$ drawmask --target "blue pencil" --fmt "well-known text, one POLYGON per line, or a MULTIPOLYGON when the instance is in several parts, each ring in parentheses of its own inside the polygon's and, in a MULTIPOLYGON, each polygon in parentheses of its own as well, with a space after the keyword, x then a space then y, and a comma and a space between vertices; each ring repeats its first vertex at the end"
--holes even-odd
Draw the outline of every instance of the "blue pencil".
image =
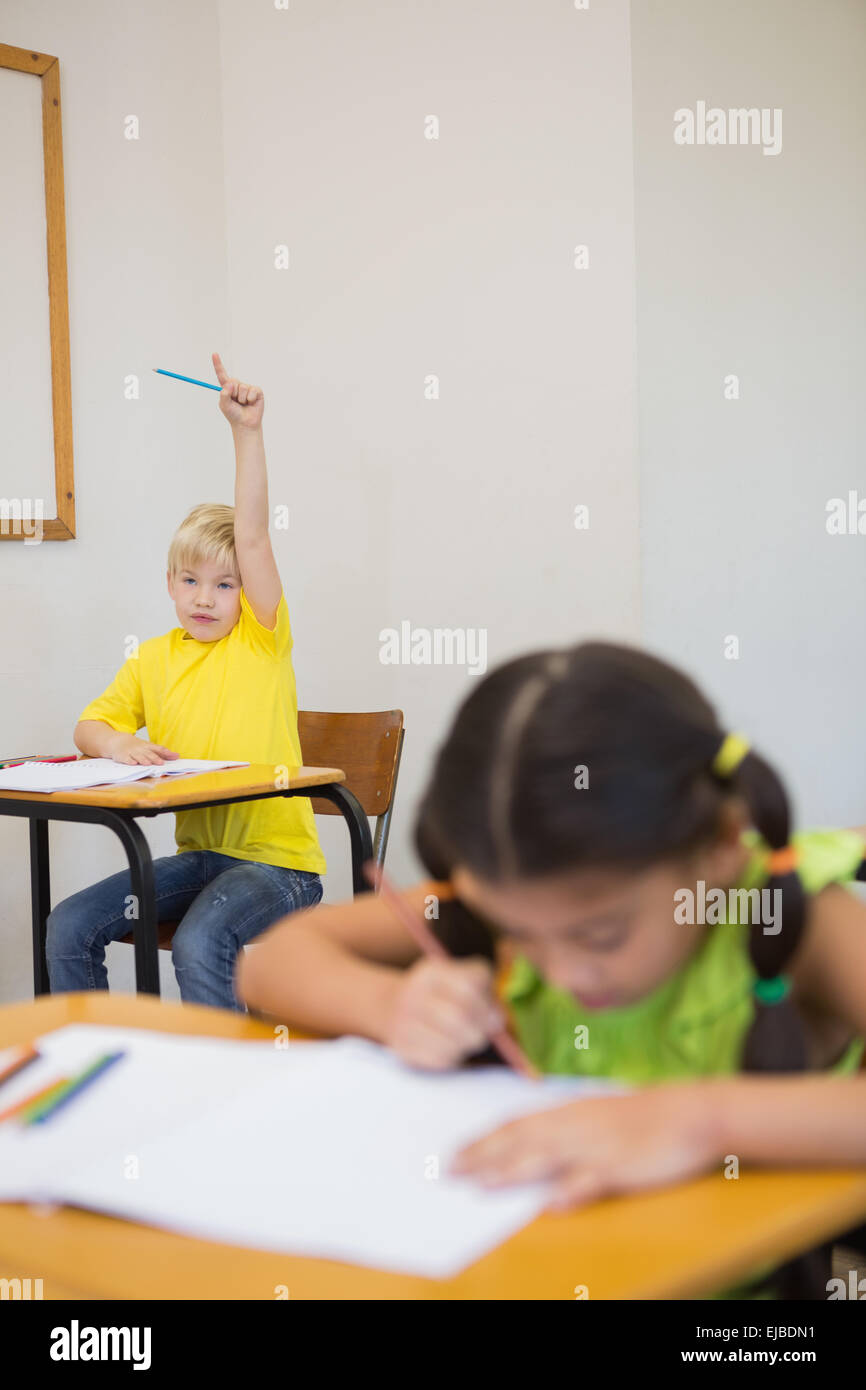
POLYGON ((219 392, 223 389, 218 385, 202 381, 195 379, 162 369, 153 369, 155 373, 161 374, 193 384, 194 384, 219 392))

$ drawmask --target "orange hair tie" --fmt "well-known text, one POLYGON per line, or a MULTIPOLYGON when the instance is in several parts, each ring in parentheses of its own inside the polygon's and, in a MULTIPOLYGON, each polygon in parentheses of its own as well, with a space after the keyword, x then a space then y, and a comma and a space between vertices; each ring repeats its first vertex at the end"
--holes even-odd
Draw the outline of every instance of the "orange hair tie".
POLYGON ((450 879, 446 880, 427 880, 427 885, 433 894, 445 901, 451 901, 457 896, 451 883, 450 879))
POLYGON ((787 846, 770 853, 767 859, 767 867, 771 875, 784 875, 795 870, 800 860, 800 855, 797 847, 787 846))

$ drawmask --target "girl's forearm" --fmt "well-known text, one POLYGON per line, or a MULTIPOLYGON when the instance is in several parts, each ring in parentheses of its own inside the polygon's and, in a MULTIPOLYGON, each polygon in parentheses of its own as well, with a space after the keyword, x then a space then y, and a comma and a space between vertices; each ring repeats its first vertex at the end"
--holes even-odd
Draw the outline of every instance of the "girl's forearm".
POLYGON ((236 543, 253 543, 260 539, 268 537, 269 517, 267 471, 262 428, 249 429, 238 426, 233 431, 236 459, 235 516, 234 520, 236 543))
POLYGON ((732 1154, 746 1162, 771 1165, 866 1166, 866 1074, 847 1077, 814 1075, 771 1076, 744 1076, 710 1082, 718 1143, 723 1154, 732 1154))
POLYGON ((313 929, 298 924, 280 940, 279 961, 275 959, 276 936, 271 939, 270 950, 252 945, 240 958, 235 972, 238 997, 251 1008, 300 1028, 328 1035, 351 1034, 382 1042, 393 999, 404 972, 398 968, 361 959, 313 929))

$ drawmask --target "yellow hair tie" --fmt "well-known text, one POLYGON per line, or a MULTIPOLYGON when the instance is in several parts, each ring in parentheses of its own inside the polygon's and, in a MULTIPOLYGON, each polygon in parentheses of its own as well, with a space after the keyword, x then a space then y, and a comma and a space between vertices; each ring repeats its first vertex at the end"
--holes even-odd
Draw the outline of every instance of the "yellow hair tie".
POLYGON ((750 750, 750 744, 744 736, 738 733, 728 733, 723 740, 711 764, 712 771, 721 778, 730 778, 750 750))

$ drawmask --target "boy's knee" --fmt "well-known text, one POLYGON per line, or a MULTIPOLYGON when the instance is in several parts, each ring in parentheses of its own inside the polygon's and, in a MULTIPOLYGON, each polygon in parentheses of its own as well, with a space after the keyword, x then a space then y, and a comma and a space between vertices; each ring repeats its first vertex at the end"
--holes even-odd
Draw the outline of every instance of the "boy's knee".
POLYGON ((185 969, 200 965, 207 961, 209 957, 216 959, 219 954, 217 935, 213 930, 208 930, 207 922, 199 922, 195 928, 189 923, 182 923, 172 938, 171 949, 172 963, 176 969, 185 969))
POLYGON ((80 923, 76 915, 68 909, 66 902, 61 902, 50 911, 46 920, 46 954, 50 957, 79 953, 81 949, 81 938, 80 923))

